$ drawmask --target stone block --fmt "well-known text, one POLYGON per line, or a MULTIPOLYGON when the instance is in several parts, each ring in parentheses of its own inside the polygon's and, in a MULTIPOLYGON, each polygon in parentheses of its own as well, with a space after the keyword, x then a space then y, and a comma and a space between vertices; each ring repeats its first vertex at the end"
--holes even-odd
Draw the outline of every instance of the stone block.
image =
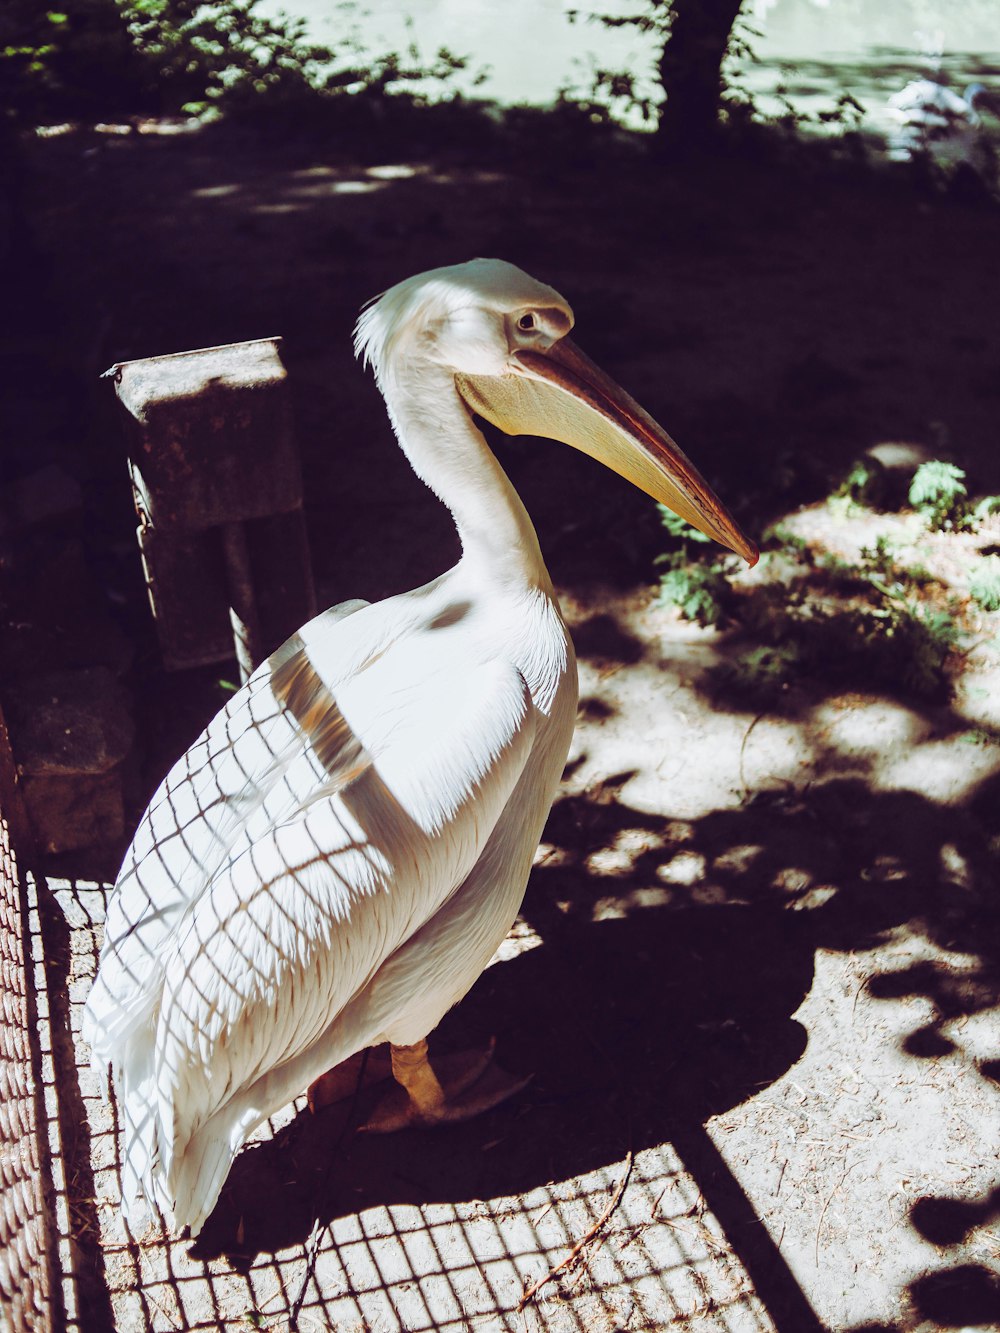
POLYGON ((134 733, 124 689, 106 667, 95 667, 73 671, 59 671, 14 681, 5 688, 4 701, 12 747, 28 816, 39 845, 51 854, 117 840, 123 834, 126 797, 132 774, 134 733))
POLYGON ((38 845, 48 854, 68 852, 115 842, 122 838, 125 831, 125 802, 121 774, 117 769, 104 774, 80 774, 23 778, 21 785, 26 812, 38 845))
POLYGON ((154 526, 194 531, 299 508, 302 503, 301 471, 293 436, 287 374, 278 353, 278 339, 266 339, 123 363, 112 368, 118 399, 125 413, 130 463, 137 509, 154 526))

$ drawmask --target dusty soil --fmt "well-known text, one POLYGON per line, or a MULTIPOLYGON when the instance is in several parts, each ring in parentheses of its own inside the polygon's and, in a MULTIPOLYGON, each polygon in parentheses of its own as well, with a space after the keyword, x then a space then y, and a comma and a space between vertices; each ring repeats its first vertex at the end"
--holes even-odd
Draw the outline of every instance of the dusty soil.
MULTIPOLYGON (((344 1166, 324 1181, 320 1164, 335 1130, 299 1116, 241 1160, 200 1246, 132 1243, 114 1217, 114 1122, 85 1074, 61 1108, 69 1151, 81 1328, 240 1327, 287 1312, 316 1202, 334 1232, 322 1243, 310 1318, 340 1328, 666 1328, 906 1330, 1000 1325, 997 1155, 997 876, 1000 752, 996 662, 987 645, 958 664, 953 697, 936 705, 807 680, 763 713, 707 687, 709 667, 738 647, 738 635, 695 629, 652 602, 652 563, 663 539, 652 506, 588 460, 531 440, 497 445, 532 514, 574 627, 582 664, 581 718, 564 790, 551 815, 515 939, 442 1029, 442 1044, 496 1032, 504 1062, 537 1075, 522 1104, 448 1136, 343 1145, 344 1166), (633 1152, 635 1172, 591 1256, 522 1316, 516 1298, 589 1229, 633 1152)), ((963 462, 978 490, 1000 490, 997 211, 794 160, 768 166, 732 160, 685 180, 638 159, 610 165, 573 150, 556 158, 478 162, 467 153, 366 161, 345 142, 314 148, 229 138, 91 135, 38 141, 28 157, 32 252, 20 270, 31 302, 2 350, 19 429, 9 456, 21 470, 50 457, 85 483, 92 516, 91 558, 140 649, 133 672, 148 787, 219 702, 218 673, 158 674, 131 544, 132 517, 117 431, 98 372, 116 360, 280 332, 293 378, 317 576, 325 598, 380 597, 438 573, 456 553, 448 521, 397 455, 375 391, 350 359, 350 328, 360 302, 410 272, 483 253, 507 257, 562 290, 576 306, 579 341, 678 437, 753 531, 821 496, 862 450, 884 440, 921 444, 963 462)), ((86 992, 104 891, 73 864, 58 892, 66 924, 50 926, 50 955, 71 979, 66 1023, 86 992)), ((825 511, 804 509, 792 521, 832 545, 825 511)))

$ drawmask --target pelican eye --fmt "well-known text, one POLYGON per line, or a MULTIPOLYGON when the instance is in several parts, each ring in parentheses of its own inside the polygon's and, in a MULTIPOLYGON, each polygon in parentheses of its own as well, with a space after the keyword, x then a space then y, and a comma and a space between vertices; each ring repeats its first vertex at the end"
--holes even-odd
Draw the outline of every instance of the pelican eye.
POLYGON ((524 331, 529 331, 535 328, 535 319, 532 313, 524 313, 518 320, 518 328, 524 331))

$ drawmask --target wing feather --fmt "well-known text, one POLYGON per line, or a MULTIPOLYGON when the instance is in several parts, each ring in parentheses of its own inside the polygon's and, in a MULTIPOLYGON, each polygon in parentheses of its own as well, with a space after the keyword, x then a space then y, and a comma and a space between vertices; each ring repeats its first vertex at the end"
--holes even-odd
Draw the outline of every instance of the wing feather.
POLYGON ((391 739, 348 788, 321 798, 259 838, 220 872, 193 908, 167 960, 156 1037, 160 1143, 184 1146, 232 1096, 314 1045, 388 958, 441 908, 474 867, 520 775, 531 746, 535 720, 526 686, 517 671, 505 664, 489 663, 459 673, 443 673, 433 687, 400 691, 391 739))
MULTIPOLYGON (((213 877, 246 841, 248 830, 268 826, 312 797, 320 784, 349 780, 360 759, 356 748, 345 748, 343 771, 338 771, 331 738, 321 746, 327 762, 321 764, 294 713, 284 707, 280 687, 296 674, 296 663, 313 659, 305 643, 318 640, 337 677, 353 665, 350 640, 339 649, 341 622, 367 605, 358 601, 335 607, 313 620, 263 664, 170 770, 153 797, 128 850, 108 910, 99 972, 84 1013, 84 1038, 91 1043, 95 1064, 107 1066, 129 1034, 147 1021, 162 981, 161 955, 189 909, 213 877)), ((348 738, 332 713, 325 726, 347 745, 348 738)))

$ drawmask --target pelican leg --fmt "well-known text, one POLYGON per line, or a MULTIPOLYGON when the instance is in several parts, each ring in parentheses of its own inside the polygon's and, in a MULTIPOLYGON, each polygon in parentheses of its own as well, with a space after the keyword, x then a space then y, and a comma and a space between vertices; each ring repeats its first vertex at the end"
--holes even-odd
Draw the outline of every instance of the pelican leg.
POLYGON ((483 1050, 440 1057, 432 1068, 425 1039, 412 1046, 391 1046, 392 1073, 398 1085, 383 1097, 363 1127, 368 1132, 386 1133, 409 1127, 440 1125, 468 1119, 496 1106, 525 1087, 531 1078, 516 1078, 491 1065, 494 1046, 492 1039, 483 1050))
POLYGON ((359 1078, 362 1088, 389 1078, 392 1073, 389 1052, 383 1045, 367 1051, 368 1059, 364 1064, 365 1051, 361 1051, 345 1060, 316 1079, 307 1090, 308 1109, 313 1113, 327 1106, 353 1097, 358 1090, 359 1078))

